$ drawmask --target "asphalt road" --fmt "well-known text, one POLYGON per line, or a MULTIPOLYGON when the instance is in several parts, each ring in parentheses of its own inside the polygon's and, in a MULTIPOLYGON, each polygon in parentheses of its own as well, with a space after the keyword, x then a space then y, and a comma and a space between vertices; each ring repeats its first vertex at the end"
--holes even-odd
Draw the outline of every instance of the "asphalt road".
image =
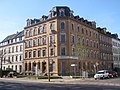
POLYGON ((116 86, 111 86, 97 85, 87 85, 73 84, 54 84, 40 83, 26 82, 19 82, 15 81, 17 82, 13 81, 15 82, 12 81, 0 80, 0 90, 120 90, 120 87, 116 86))

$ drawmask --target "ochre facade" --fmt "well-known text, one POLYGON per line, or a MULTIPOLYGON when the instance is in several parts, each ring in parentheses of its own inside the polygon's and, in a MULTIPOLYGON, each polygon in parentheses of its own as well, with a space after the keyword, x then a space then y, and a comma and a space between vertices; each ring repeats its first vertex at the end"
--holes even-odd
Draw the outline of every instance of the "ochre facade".
MULTIPOLYGON (((55 76, 62 75, 84 75, 87 77, 92 74, 99 70, 104 69, 103 66, 103 62, 100 58, 99 39, 99 33, 96 27, 96 23, 94 22, 88 21, 78 17, 79 16, 73 16, 73 12, 67 7, 54 7, 51 11, 49 16, 44 16, 40 19, 42 20, 33 19, 35 20, 28 19, 27 21, 27 25, 24 29, 25 38, 24 51, 24 72, 29 73, 41 75, 47 75, 48 73, 48 68, 50 71, 51 75, 57 75, 55 76), (54 31, 55 33, 52 32, 54 31)), ((110 66, 109 68, 105 68, 107 69, 111 68, 110 66)), ((112 61, 110 64, 111 65, 112 61)))

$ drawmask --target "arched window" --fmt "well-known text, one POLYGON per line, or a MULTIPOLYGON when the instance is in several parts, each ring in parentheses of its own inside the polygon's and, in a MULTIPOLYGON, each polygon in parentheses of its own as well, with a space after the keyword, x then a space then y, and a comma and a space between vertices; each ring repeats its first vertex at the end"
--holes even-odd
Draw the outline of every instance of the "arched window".
POLYGON ((63 22, 61 22, 60 27, 60 29, 65 29, 65 23, 63 22))

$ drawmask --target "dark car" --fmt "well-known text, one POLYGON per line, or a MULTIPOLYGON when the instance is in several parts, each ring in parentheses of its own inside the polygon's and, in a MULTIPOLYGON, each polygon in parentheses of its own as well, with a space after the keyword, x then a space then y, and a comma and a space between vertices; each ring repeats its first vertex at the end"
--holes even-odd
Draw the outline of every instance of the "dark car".
POLYGON ((12 71, 8 73, 8 77, 17 77, 18 73, 13 71, 12 71))
POLYGON ((110 78, 117 77, 118 77, 118 76, 117 72, 113 71, 107 71, 109 72, 109 76, 110 78))

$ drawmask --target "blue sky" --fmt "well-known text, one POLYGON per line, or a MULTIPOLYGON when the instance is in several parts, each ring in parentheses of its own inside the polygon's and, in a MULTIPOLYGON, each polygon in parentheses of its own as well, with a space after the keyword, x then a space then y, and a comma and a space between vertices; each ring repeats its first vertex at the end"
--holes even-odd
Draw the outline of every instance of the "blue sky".
POLYGON ((118 34, 120 38, 120 22, 119 24, 120 18, 120 0, 18 0, 0 0, 0 41, 2 41, 6 36, 17 32, 23 30, 25 25, 26 25, 26 20, 29 18, 33 18, 31 19, 37 18, 41 18, 42 15, 48 15, 50 10, 55 6, 67 6, 71 8, 74 12, 74 15, 79 15, 80 17, 84 17, 84 18, 89 20, 92 21, 96 21, 97 25, 98 26, 102 27, 106 27, 108 30, 109 31, 113 33, 118 33, 118 34))

